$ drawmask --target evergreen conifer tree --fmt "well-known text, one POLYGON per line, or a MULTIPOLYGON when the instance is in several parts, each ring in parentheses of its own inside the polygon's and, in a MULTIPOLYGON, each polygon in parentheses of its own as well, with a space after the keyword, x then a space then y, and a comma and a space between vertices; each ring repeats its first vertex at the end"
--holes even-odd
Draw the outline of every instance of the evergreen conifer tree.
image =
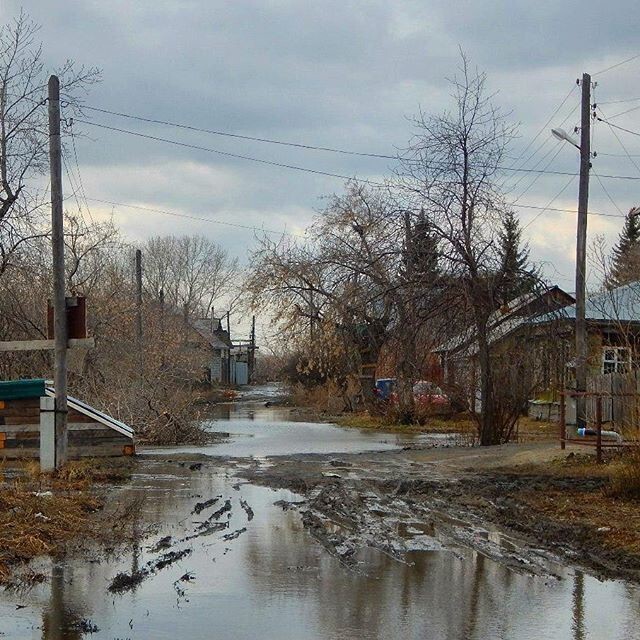
POLYGON ((412 265, 414 273, 424 280, 434 280, 439 274, 440 270, 439 266, 438 245, 438 241, 431 229, 430 225, 423 211, 421 211, 418 219, 413 226, 412 233, 412 256, 408 257, 413 261, 412 265))
POLYGON ((631 210, 627 216, 622 230, 619 235, 618 242, 613 248, 612 255, 611 271, 607 279, 607 285, 611 287, 619 286, 626 283, 640 279, 640 214, 640 207, 631 210))
POLYGON ((522 242, 522 232, 518 219, 511 210, 504 218, 502 228, 499 234, 499 247, 500 265, 499 282, 497 292, 498 303, 505 303, 531 291, 538 280, 538 271, 529 264, 530 254, 528 244, 522 242))

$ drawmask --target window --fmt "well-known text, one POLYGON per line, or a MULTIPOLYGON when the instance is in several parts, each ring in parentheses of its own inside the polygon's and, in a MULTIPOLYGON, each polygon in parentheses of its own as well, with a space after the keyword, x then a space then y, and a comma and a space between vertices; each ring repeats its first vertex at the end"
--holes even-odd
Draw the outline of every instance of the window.
POLYGON ((603 347, 602 366, 602 373, 624 373, 629 371, 631 363, 631 353, 629 348, 625 347, 603 347))

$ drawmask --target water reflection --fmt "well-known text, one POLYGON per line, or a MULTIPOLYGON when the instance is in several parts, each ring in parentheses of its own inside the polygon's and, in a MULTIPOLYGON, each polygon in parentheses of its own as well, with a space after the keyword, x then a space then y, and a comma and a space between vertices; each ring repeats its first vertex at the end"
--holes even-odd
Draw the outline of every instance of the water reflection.
POLYGON ((65 565, 53 564, 51 571, 50 594, 48 606, 42 611, 42 640, 79 640, 83 637, 82 626, 83 618, 78 607, 78 603, 73 596, 66 592, 66 581, 65 576, 67 569, 65 565))
POLYGON ((191 638, 254 639, 270 640, 428 638, 438 640, 468 640, 494 638, 518 640, 606 638, 612 640, 640 638, 639 589, 621 582, 600 582, 587 575, 560 568, 561 580, 532 577, 512 571, 470 550, 413 552, 404 565, 373 549, 361 552, 357 571, 348 570, 316 544, 303 529, 298 514, 275 507, 273 501, 295 497, 288 492, 247 485, 234 489, 235 480, 208 466, 197 474, 177 465, 149 464, 154 473, 139 475, 124 494, 148 496, 140 512, 140 528, 153 523, 165 523, 155 537, 103 562, 89 562, 86 557, 68 557, 52 567, 50 584, 38 586, 24 601, 6 593, 0 599, 0 632, 12 639, 74 640, 85 637, 78 623, 89 618, 101 629, 90 637, 100 639, 126 638, 159 639, 191 638), (116 572, 136 570, 155 556, 146 546, 165 534, 184 539, 207 515, 190 513, 195 502, 218 495, 233 502, 229 531, 247 527, 247 531, 231 542, 218 534, 176 544, 175 549, 192 544, 193 553, 177 564, 157 573, 133 592, 111 597, 106 588, 116 572), (181 584, 185 592, 182 597, 173 584, 186 572, 194 573, 195 581, 181 584), (242 498, 255 510, 251 522, 239 505, 242 498), (28 607, 16 613, 15 604, 19 601, 28 607))
MULTIPOLYGON (((213 456, 258 457, 308 453, 346 453, 393 450, 419 439, 411 435, 377 433, 342 427, 329 423, 309 422, 293 408, 269 407, 257 403, 227 403, 217 405, 211 409, 211 419, 204 422, 209 430, 225 434, 227 441, 208 446, 169 448, 147 448, 142 452, 175 454, 182 453, 204 454, 213 456)), ((440 435, 432 438, 442 439, 448 436, 440 435)))

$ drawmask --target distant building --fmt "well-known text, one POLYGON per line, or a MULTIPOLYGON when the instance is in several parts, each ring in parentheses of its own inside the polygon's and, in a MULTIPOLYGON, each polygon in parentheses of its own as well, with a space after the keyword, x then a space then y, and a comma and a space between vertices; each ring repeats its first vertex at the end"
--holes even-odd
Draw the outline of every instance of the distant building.
POLYGON ((235 376, 233 375, 232 356, 233 343, 230 339, 229 332, 223 329, 221 318, 203 318, 192 321, 192 326, 202 339, 205 340, 209 348, 208 364, 207 369, 207 378, 209 382, 220 384, 235 384, 235 376))

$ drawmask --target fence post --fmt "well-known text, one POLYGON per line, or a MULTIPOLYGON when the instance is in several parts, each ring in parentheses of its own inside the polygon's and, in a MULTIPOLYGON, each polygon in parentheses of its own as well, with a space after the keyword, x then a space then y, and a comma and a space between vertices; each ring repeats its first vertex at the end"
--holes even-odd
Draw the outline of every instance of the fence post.
POLYGON ((596 444, 597 450, 597 463, 602 463, 602 396, 597 394, 596 403, 596 418, 597 440, 596 444))
POLYGON ((55 411, 55 398, 45 396, 40 398, 40 470, 43 472, 48 472, 56 469, 55 411))
POLYGON ((566 404, 565 391, 561 391, 560 396, 560 415, 559 419, 560 429, 560 442, 561 450, 565 450, 566 445, 565 441, 566 437, 566 404))

